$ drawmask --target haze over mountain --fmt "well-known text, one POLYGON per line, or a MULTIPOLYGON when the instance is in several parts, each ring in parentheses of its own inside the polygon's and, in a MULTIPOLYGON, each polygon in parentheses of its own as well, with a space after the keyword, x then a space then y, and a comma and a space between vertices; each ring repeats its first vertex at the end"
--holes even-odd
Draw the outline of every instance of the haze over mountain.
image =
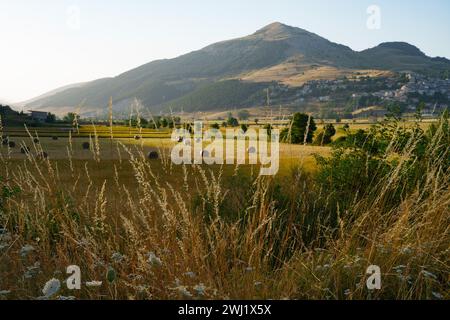
POLYGON ((128 110, 131 102, 134 98, 141 100, 144 105, 154 112, 166 110, 171 106, 175 112, 181 108, 185 111, 211 110, 250 106, 256 103, 257 98, 270 82, 275 81, 291 86, 298 86, 309 80, 325 78, 334 78, 354 72, 369 72, 382 75, 382 71, 412 71, 421 73, 438 74, 445 70, 450 70, 450 61, 444 58, 432 58, 427 56, 414 46, 403 42, 382 43, 377 47, 358 52, 346 46, 334 43, 311 32, 282 24, 277 22, 269 25, 246 37, 216 43, 194 52, 172 59, 154 61, 112 78, 106 78, 86 83, 73 85, 58 89, 26 102, 28 108, 57 111, 75 108, 83 102, 82 113, 94 113, 98 110, 103 110, 112 96, 113 98, 115 111, 128 110))

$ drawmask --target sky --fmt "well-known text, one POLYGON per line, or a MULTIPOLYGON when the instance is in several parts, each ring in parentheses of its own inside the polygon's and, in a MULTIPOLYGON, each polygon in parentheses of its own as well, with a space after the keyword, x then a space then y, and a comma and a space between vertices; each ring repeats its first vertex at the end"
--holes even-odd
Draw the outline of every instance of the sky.
POLYGON ((156 59, 171 58, 196 50, 215 42, 248 35, 268 24, 276 21, 311 31, 332 41, 349 46, 355 50, 362 50, 387 41, 405 41, 417 46, 428 55, 450 57, 450 1, 446 0, 327 0, 270 0, 229 0, 225 1, 205 0, 70 0, 0 0, 0 102, 14 103, 30 99, 53 89, 73 83, 83 82, 116 75, 156 59))

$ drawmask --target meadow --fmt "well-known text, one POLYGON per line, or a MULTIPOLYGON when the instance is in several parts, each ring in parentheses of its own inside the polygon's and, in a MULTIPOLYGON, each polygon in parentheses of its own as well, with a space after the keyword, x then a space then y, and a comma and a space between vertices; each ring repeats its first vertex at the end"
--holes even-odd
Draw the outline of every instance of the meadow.
POLYGON ((338 136, 348 136, 346 146, 325 147, 281 144, 281 170, 275 178, 258 176, 257 166, 244 165, 240 166, 173 165, 168 156, 173 143, 168 131, 101 126, 83 126, 76 130, 55 133, 54 129, 38 128, 27 131, 22 128, 3 128, 2 135, 10 135, 16 146, 1 145, 0 153, 0 299, 449 299, 449 253, 450 245, 449 133, 448 122, 445 118, 431 126, 387 123, 371 135, 368 126, 345 132, 338 127, 338 136), (82 290, 69 290, 63 282, 67 279, 66 268, 71 265, 80 266, 82 277, 82 290), (383 273, 381 290, 370 290, 366 287, 367 267, 378 265, 383 273), (44 287, 49 284, 60 283, 50 295, 44 287), (158 152, 158 159, 148 159, 150 151, 158 152), (357 129, 365 129, 367 134, 361 136, 357 129), (30 152, 20 152, 25 145, 30 152), (82 149, 87 141, 90 147, 82 149))

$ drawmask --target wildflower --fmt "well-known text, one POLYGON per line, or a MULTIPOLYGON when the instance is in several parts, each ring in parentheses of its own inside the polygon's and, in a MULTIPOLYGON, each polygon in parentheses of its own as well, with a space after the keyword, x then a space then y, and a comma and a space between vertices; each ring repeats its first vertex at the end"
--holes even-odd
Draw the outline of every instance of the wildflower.
POLYGON ((205 294, 205 290, 206 288, 203 283, 199 283, 201 284, 195 286, 194 289, 196 292, 198 296, 204 296, 205 294))
POLYGON ((85 283, 87 287, 99 287, 101 286, 103 282, 101 281, 90 281, 85 283))
POLYGON ((443 295, 438 292, 432 291, 432 294, 436 299, 441 300, 444 298, 443 295))
POLYGON ((397 266, 396 266, 393 268, 396 272, 401 274, 406 267, 405 265, 399 265, 397 266))
POLYGON ((422 270, 421 273, 422 274, 427 278, 430 278, 436 280, 437 278, 438 277, 434 274, 428 271, 424 270, 422 270))
POLYGON ((112 254, 111 259, 112 260, 117 263, 121 263, 125 258, 121 253, 117 252, 116 252, 112 254))
POLYGON ((46 298, 50 298, 60 290, 61 284, 59 280, 54 278, 53 278, 46 283, 42 291, 42 292, 46 298))
POLYGON ((193 272, 187 272, 186 271, 185 276, 192 278, 195 278, 196 276, 197 275, 193 272))
POLYGON ((148 255, 148 262, 151 266, 158 267, 162 266, 162 261, 156 256, 154 252, 150 252, 148 255))
POLYGON ((26 245, 22 247, 20 251, 20 255, 23 257, 26 257, 28 254, 29 253, 35 250, 35 248, 31 245, 26 245))
POLYGON ((40 269, 40 262, 35 262, 33 266, 27 267, 27 270, 24 275, 25 278, 28 279, 32 278, 39 273, 40 269))
POLYGON ((181 286, 181 285, 171 289, 178 291, 178 292, 183 298, 188 299, 190 299, 194 296, 187 290, 186 286, 181 286))
POLYGON ((402 254, 409 255, 413 253, 413 250, 409 247, 404 247, 406 248, 402 248, 401 251, 402 254))

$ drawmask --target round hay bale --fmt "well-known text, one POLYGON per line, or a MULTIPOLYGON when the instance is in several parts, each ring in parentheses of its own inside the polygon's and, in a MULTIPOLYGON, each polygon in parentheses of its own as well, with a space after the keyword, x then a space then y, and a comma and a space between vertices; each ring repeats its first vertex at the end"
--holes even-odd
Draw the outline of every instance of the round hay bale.
POLYGON ((148 158, 151 160, 155 160, 159 158, 159 155, 157 151, 153 150, 148 153, 148 158))
POLYGON ((48 158, 48 154, 45 152, 41 152, 39 154, 38 152, 37 158, 39 159, 43 159, 41 160, 46 159, 48 158))
POLYGON ((38 138, 34 138, 33 141, 35 144, 39 144, 40 142, 38 138))
POLYGON ((52 139, 53 140, 55 141, 59 139, 58 136, 53 136, 52 139))
POLYGON ((85 150, 89 150, 90 148, 90 143, 89 142, 85 142, 82 144, 82 148, 85 150))
POLYGON ((21 151, 22 154, 27 154, 31 151, 30 150, 27 146, 22 146, 20 151, 21 151))
POLYGON ((136 140, 140 140, 141 138, 141 136, 137 135, 135 135, 134 138, 136 140))
POLYGON ((16 147, 16 143, 13 141, 9 141, 8 144, 9 148, 15 148, 16 147))
POLYGON ((206 150, 202 150, 200 153, 201 157, 206 158, 210 157, 210 155, 208 151, 206 150))
POLYGON ((255 154, 256 152, 256 148, 252 146, 253 147, 249 147, 247 151, 248 151, 249 154, 255 154))

